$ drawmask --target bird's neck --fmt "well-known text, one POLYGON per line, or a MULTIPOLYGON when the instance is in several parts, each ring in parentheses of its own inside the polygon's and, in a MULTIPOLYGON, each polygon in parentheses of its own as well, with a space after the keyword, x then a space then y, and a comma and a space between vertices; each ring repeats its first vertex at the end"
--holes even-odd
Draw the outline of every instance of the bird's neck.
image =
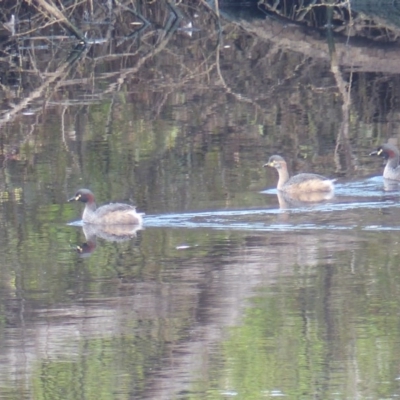
POLYGON ((95 212, 97 207, 95 202, 87 202, 82 216, 84 221, 87 220, 87 221, 91 219, 91 217, 94 213, 95 212))
POLYGON ((287 168, 280 168, 282 169, 278 169, 279 181, 278 179, 277 189, 280 190, 282 189, 285 184, 289 179, 289 174, 287 168))
POLYGON ((399 165, 399 155, 397 154, 388 159, 386 164, 386 168, 391 169, 396 169, 399 165))
POLYGON ((389 158, 386 164, 384 171, 383 176, 388 179, 394 179, 398 180, 400 175, 399 156, 389 158))

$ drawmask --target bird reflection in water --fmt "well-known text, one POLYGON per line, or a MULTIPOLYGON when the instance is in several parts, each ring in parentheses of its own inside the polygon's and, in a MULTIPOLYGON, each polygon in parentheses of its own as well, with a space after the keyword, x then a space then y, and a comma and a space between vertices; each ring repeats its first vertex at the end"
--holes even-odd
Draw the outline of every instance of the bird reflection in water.
POLYGON ((76 250, 80 255, 81 257, 85 257, 89 256, 93 253, 97 246, 97 239, 98 237, 107 241, 112 242, 124 242, 132 239, 137 237, 137 232, 144 229, 142 225, 105 225, 83 224, 83 231, 86 240, 83 244, 76 246, 76 250))
POLYGON ((334 192, 319 192, 299 193, 290 195, 286 193, 281 191, 277 191, 278 202, 281 209, 287 209, 296 207, 309 206, 313 203, 317 203, 325 201, 330 200, 334 197, 334 192))
POLYGON ((301 193, 294 196, 291 196, 286 193, 277 190, 277 194, 279 205, 279 207, 283 212, 278 215, 278 219, 283 222, 285 222, 289 220, 291 212, 288 210, 305 207, 309 207, 322 202, 332 199, 334 196, 334 192, 319 192, 301 193))

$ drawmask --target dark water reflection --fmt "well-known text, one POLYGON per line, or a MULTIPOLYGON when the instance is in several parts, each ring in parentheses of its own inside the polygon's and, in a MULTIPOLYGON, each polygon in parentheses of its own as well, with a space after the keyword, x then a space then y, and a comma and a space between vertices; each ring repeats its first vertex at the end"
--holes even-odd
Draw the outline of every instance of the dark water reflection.
POLYGON ((92 46, 55 85, 43 84, 61 67, 57 63, 70 49, 59 47, 35 55, 35 69, 29 71, 47 89, 39 93, 33 78, 24 88, 24 98, 15 91, 4 93, 1 120, 0 167, 0 275, 0 397, 6 399, 101 399, 269 398, 273 397, 334 399, 395 398, 400 394, 399 381, 400 331, 399 327, 400 283, 398 233, 400 229, 399 185, 383 181, 381 160, 367 156, 379 143, 398 136, 398 67, 396 42, 388 53, 374 43, 338 43, 339 72, 352 100, 347 103, 324 38, 305 31, 296 39, 299 27, 269 19, 247 20, 224 15, 221 34, 209 8, 180 6, 183 17, 196 25, 191 34, 181 28, 166 36, 164 29, 171 12, 161 2, 140 7, 151 24, 136 40, 92 46), (65 201, 80 187, 90 187, 100 204, 110 201, 134 202, 146 214, 143 229, 127 231, 83 228, 79 220, 83 207, 65 201), (272 153, 286 156, 291 172, 312 171, 337 179, 335 196, 318 203, 276 196, 276 172, 261 167, 272 153), (27 102, 22 108, 9 106, 16 101, 27 102), (376 59, 390 58, 380 69, 376 59))
MULTIPOLYGON (((355 375, 361 378, 374 376, 371 391, 384 389, 389 393, 397 393, 398 303, 398 249, 396 236, 379 228, 372 232, 362 226, 361 219, 370 219, 382 225, 393 219, 397 207, 386 207, 390 216, 365 208, 353 207, 352 227, 342 230, 331 229, 329 222, 338 211, 296 211, 290 215, 292 226, 257 233, 257 229, 244 230, 167 227, 148 227, 129 242, 107 242, 99 238, 97 248, 89 258, 79 258, 68 246, 76 236, 83 237, 79 226, 57 226, 57 254, 46 248, 39 263, 34 257, 35 251, 22 248, 17 258, 20 265, 3 267, 2 301, 5 318, 2 329, 2 380, 12 388, 26 379, 33 384, 27 392, 37 397, 55 397, 59 389, 69 393, 114 397, 116 392, 125 397, 166 398, 193 396, 239 396, 243 398, 282 395, 311 397, 317 387, 325 398, 331 395, 353 399, 356 394, 347 377, 355 375), (392 381, 381 378, 383 366, 375 361, 384 356, 392 381), (303 227, 298 218, 310 219, 310 226, 303 227), (314 213, 324 214, 325 220, 318 220, 314 213), (21 265, 23 253, 31 259, 21 265), (313 384, 303 388, 302 381, 313 384), (189 248, 180 249, 184 242, 189 248)), ((282 211, 272 213, 275 219, 282 211)), ((150 225, 155 216, 149 216, 150 225)))
POLYGON ((349 375, 376 376, 374 386, 396 392, 398 333, 397 328, 398 286, 396 238, 389 232, 325 231, 251 233, 197 229, 189 231, 149 228, 141 233, 140 243, 104 243, 87 259, 76 259, 72 253, 59 276, 36 278, 49 286, 42 289, 10 278, 2 291, 3 305, 7 318, 3 325, 2 380, 13 386, 24 377, 35 383, 34 396, 52 395, 60 389, 79 394, 114 396, 117 390, 121 395, 148 398, 172 398, 183 392, 195 395, 237 393, 243 398, 270 394, 277 390, 288 396, 311 396, 318 386, 325 397, 334 391, 341 397, 351 398, 355 395, 347 380, 349 375), (374 361, 382 356, 391 365, 392 382, 380 382, 381 366, 374 361), (176 250, 183 239, 194 245, 189 250, 176 250), (300 388, 302 380, 314 382, 312 387, 300 388), (382 254, 389 247, 393 247, 391 254, 382 254), (44 382, 57 381, 56 388, 44 382), (51 294, 51 286, 59 289, 51 294))

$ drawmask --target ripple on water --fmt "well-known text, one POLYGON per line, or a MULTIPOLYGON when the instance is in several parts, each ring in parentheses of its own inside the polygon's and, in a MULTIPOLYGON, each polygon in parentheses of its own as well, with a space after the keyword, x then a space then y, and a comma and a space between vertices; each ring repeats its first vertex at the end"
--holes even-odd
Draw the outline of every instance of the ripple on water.
MULTIPOLYGON (((394 195, 400 195, 400 182, 392 181, 384 179, 382 176, 377 176, 358 181, 335 183, 335 197, 350 197, 363 198, 367 197, 372 198, 381 197, 389 191, 394 195)), ((277 194, 277 188, 270 188, 262 191, 259 193, 275 195, 277 194)))
MULTIPOLYGON (((349 230, 357 228, 363 230, 373 231, 380 230, 399 230, 399 226, 386 226, 379 223, 374 224, 370 221, 363 226, 361 216, 367 210, 379 210, 399 207, 400 192, 398 186, 396 191, 388 192, 384 190, 384 181, 382 177, 374 177, 359 181, 340 183, 336 185, 334 198, 320 203, 305 203, 284 209, 274 208, 241 209, 231 210, 211 210, 181 213, 144 215, 144 227, 162 227, 195 229, 200 228, 207 228, 219 230, 286 231, 321 230, 349 230), (307 222, 291 217, 293 221, 287 222, 288 217, 297 215, 307 217, 307 222), (318 215, 329 214, 323 220, 318 215), (344 212, 351 212, 348 217, 344 212)), ((273 195, 277 194, 277 189, 268 189, 260 193, 273 195)), ((82 220, 68 223, 72 226, 83 226, 82 220)))

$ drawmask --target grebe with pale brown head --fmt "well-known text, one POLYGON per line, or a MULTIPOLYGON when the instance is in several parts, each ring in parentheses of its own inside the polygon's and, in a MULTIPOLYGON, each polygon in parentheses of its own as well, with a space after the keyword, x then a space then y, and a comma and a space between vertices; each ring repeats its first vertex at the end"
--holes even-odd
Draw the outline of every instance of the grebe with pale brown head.
POLYGON ((278 190, 292 195, 297 195, 301 193, 312 192, 332 192, 334 189, 334 183, 335 179, 329 179, 321 175, 310 173, 301 173, 290 178, 286 162, 280 155, 274 155, 269 158, 267 163, 263 165, 277 169, 279 177, 277 187, 278 190))

